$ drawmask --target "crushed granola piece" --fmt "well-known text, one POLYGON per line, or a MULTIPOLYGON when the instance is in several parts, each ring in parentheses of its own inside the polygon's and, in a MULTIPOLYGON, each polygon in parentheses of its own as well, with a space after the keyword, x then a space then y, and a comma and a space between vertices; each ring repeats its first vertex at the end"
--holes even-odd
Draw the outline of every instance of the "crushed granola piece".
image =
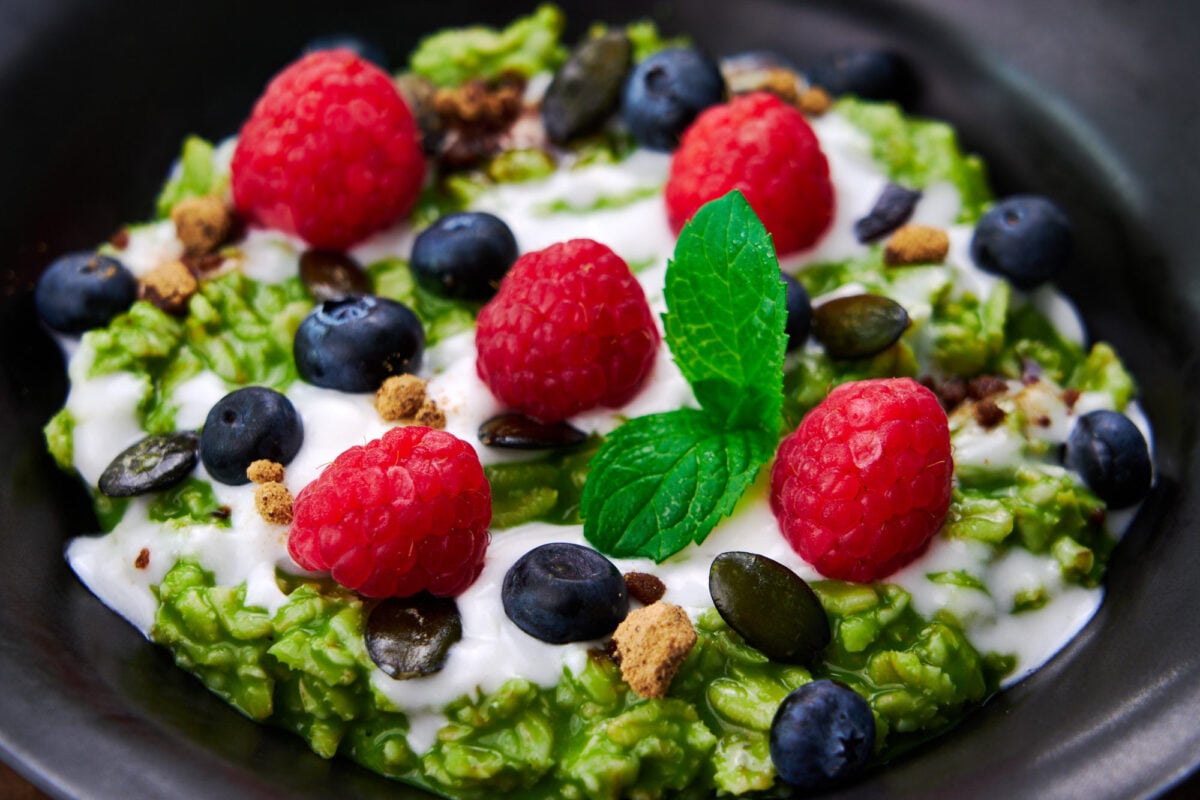
POLYGON ((285 476, 285 469, 282 464, 266 459, 260 459, 251 463, 247 469, 246 476, 251 482, 262 484, 272 482, 283 483, 285 476))
POLYGON ((175 260, 165 263, 152 270, 140 279, 139 297, 149 302, 166 313, 178 315, 186 311, 188 302, 198 289, 198 282, 192 273, 182 261, 175 260))
POLYGON ((826 113, 832 107, 833 99, 826 90, 818 86, 810 86, 800 94, 796 104, 803 113, 810 116, 820 116, 826 113))
POLYGON ((385 421, 392 422, 414 417, 422 407, 426 400, 426 382, 410 373, 388 377, 377 391, 374 402, 376 410, 385 421))
POLYGON ((282 525, 291 524, 293 517, 293 499, 291 494, 283 484, 275 481, 270 481, 255 487, 255 506, 261 517, 268 522, 282 525))
POLYGON ((442 164, 453 169, 475 166, 496 153, 505 134, 516 122, 524 109, 525 80, 520 74, 508 73, 493 81, 473 80, 459 86, 437 88, 428 103, 437 120, 437 157, 442 164))
POLYGON ((624 574, 628 595, 644 605, 650 605, 661 599, 665 593, 666 588, 662 581, 656 576, 648 573, 636 572, 630 572, 624 574))
POLYGON ((147 569, 150 563, 150 552, 148 548, 142 547, 134 561, 134 566, 136 569, 143 570, 147 569))
POLYGON ((1073 410, 1081 395, 1080 390, 1075 388, 1067 388, 1062 393, 1062 400, 1069 412, 1073 410))
POLYGON ((988 397, 977 402, 974 407, 974 415, 976 420, 980 426, 986 429, 990 429, 1000 424, 1007 417, 1007 412, 1000 408, 992 398, 988 397))
POLYGON ((128 227, 122 227, 111 236, 108 243, 118 250, 123 250, 128 247, 130 240, 130 235, 128 227))
POLYGON ((907 224, 894 231, 885 244, 884 261, 887 266, 902 266, 920 264, 939 264, 943 262, 949 250, 949 237, 943 229, 919 224, 907 224))
POLYGON ((228 236, 232 227, 232 214, 221 199, 213 196, 189 197, 179 201, 171 210, 171 218, 175 225, 177 237, 184 247, 185 254, 195 256, 209 253, 216 249, 228 236))
POLYGON ((623 678, 635 692, 644 697, 661 697, 665 695, 676 673, 697 640, 696 632, 685 611, 678 606, 660 601, 630 612, 617 628, 612 637, 623 678))
POLYGON ((983 375, 971 379, 966 388, 967 396, 974 400, 982 400, 1008 391, 1008 384, 1004 379, 993 375, 983 375))
POLYGON ((437 405, 435 401, 431 400, 426 400, 417 412, 414 418, 416 424, 435 429, 444 429, 446 425, 446 415, 437 405))

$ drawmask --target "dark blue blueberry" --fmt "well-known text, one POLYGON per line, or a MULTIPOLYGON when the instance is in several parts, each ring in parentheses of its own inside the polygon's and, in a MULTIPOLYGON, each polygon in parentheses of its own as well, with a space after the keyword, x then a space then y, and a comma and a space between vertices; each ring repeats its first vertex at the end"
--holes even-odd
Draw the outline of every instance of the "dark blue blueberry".
POLYGON ((1064 212, 1047 198, 1031 195, 1017 195, 999 202, 978 221, 971 243, 971 256, 981 269, 1005 277, 1019 289, 1028 290, 1053 279, 1070 257, 1073 245, 1073 236, 1070 223, 1064 212))
POLYGON ((290 401, 283 394, 265 387, 251 386, 235 390, 216 403, 209 413, 200 435, 199 452, 204 467, 215 480, 230 485, 240 485, 248 482, 245 470, 256 460, 265 459, 282 464, 288 464, 299 450, 304 436, 301 418, 290 401))
POLYGON ((1078 419, 1068 438, 1064 452, 1064 462, 1067 467, 1080 473, 1089 488, 1111 508, 1118 509, 1133 505, 1140 501, 1150 489, 1152 478, 1152 467, 1148 446, 1141 432, 1126 415, 1107 410, 1099 410, 1085 414, 1078 419))
POLYGON ((595 550, 570 543, 548 543, 529 551, 510 568, 503 581, 502 600, 506 614, 521 630, 538 639, 552 644, 595 639, 611 634, 628 613, 628 596, 623 576, 613 563, 595 550))
POLYGON ((386 71, 390 70, 388 56, 381 46, 374 42, 349 33, 337 33, 315 37, 305 45, 303 52, 307 54, 321 50, 348 49, 386 71))
POLYGON ((786 287, 787 321, 785 331, 788 338, 786 349, 791 351, 803 345, 810 333, 813 311, 809 295, 801 283, 794 277, 785 273, 783 277, 786 287))
POLYGON ((667 49, 650 56, 636 66, 625 86, 622 101, 623 118, 637 142, 650 149, 668 151, 676 149, 682 134, 701 111, 723 101, 725 93, 725 83, 717 64, 696 49, 667 49))
POLYGON ((418 283, 428 291, 444 297, 485 301, 495 295, 500 282, 518 256, 517 243, 509 227, 498 217, 484 212, 459 212, 441 217, 421 233, 415 240, 410 261, 410 267, 418 283))
POLYGON ((127 310, 137 298, 137 282, 133 275, 116 259, 91 252, 79 252, 62 256, 51 264, 39 279, 35 292, 35 303, 38 313, 48 326, 59 332, 75 334, 107 325, 115 316, 127 310))
POLYGON ((425 342, 424 330, 419 319, 406 305, 370 294, 323 302, 303 320, 296 332, 293 349, 297 369, 302 379, 315 385, 347 392, 375 391, 388 376, 418 372, 422 361, 425 342))
POLYGON ((797 688, 784 699, 774 717, 769 734, 769 748, 772 761, 781 780, 795 788, 813 790, 854 775, 865 766, 873 751, 876 733, 874 716, 866 699, 843 684, 829 680, 817 680, 797 688))
POLYGON ((829 54, 813 64, 807 72, 807 77, 811 83, 822 88, 833 96, 852 95, 865 99, 895 101, 903 104, 911 101, 916 91, 915 78, 907 63, 896 53, 878 49, 852 49, 829 54))
POLYGON ((920 191, 912 190, 897 184, 888 183, 878 197, 869 213, 855 222, 854 231, 859 242, 864 244, 876 241, 905 224, 910 218, 922 195, 920 191))

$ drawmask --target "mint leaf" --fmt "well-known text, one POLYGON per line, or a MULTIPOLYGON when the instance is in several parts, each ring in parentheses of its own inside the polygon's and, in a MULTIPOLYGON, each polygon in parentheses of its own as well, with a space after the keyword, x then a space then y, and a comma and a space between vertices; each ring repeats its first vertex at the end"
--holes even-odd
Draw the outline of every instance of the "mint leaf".
POLYGON ((635 418, 616 430, 597 454, 583 492, 586 538, 600 550, 614 557, 648 557, 660 562, 692 542, 701 543, 723 515, 727 515, 774 450, 775 438, 757 429, 729 430, 705 412, 692 409, 681 410, 635 418))
POLYGON ((635 418, 611 433, 592 462, 581 500, 585 537, 599 550, 613 557, 645 556, 660 562, 692 543, 702 543, 723 516, 727 516, 774 451, 781 422, 786 314, 785 290, 770 237, 742 195, 735 191, 702 207, 682 231, 667 273, 664 292, 670 312, 664 317, 667 343, 701 407, 635 418))
POLYGON ((667 341, 674 357, 703 409, 730 428, 757 427, 778 431, 781 408, 785 338, 783 334, 787 319, 785 292, 777 259, 769 235, 741 193, 735 191, 702 207, 681 233, 666 278, 664 293, 670 311, 664 318, 667 341))

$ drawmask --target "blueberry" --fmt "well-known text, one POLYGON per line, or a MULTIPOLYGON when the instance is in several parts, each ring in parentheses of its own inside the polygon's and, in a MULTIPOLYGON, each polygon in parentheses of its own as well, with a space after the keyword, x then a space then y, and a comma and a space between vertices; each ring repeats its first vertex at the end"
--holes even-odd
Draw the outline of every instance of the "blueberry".
POLYGON ((502 600, 506 614, 520 629, 540 640, 556 644, 595 639, 611 634, 628 613, 628 597, 624 578, 614 564, 595 550, 570 543, 548 543, 529 551, 510 568, 503 581, 502 600))
POLYGON ((1111 508, 1116 509, 1131 506, 1140 501, 1148 492, 1152 481, 1152 468, 1148 446, 1141 432, 1126 415, 1107 410, 1099 410, 1085 414, 1078 419, 1067 440, 1064 452, 1064 462, 1067 467, 1080 473, 1088 487, 1111 508))
POLYGON ((1031 195, 1017 195, 999 202, 978 221, 971 243, 971 256, 981 269, 1005 277, 1019 289, 1028 290, 1054 278, 1070 256, 1073 243, 1072 229, 1068 218, 1058 206, 1044 197, 1031 195))
POLYGON ((641 145, 654 150, 669 151, 676 149, 682 134, 701 111, 722 101, 725 93, 725 84, 717 63, 695 49, 667 49, 650 56, 636 66, 624 88, 622 104, 622 114, 634 137, 641 145))
POLYGON ((427 291, 446 297, 484 301, 494 296, 502 279, 518 256, 517 243, 509 227, 499 217, 483 212, 461 212, 442 216, 415 239, 409 266, 418 282, 427 291))
POLYGON ((857 773, 865 766, 874 749, 876 731, 873 713, 866 700, 844 684, 829 680, 817 680, 799 687, 786 697, 776 712, 769 734, 769 749, 772 761, 782 781, 794 787, 806 790, 816 789, 857 773))
POLYGON ((377 43, 349 33, 336 33, 316 37, 309 41, 303 49, 304 54, 325 50, 340 49, 347 49, 364 59, 373 63, 385 71, 389 70, 389 60, 386 53, 381 46, 377 43))
POLYGON ((810 333, 813 312, 809 295, 801 283, 794 277, 785 273, 783 277, 786 287, 787 321, 785 331, 788 340, 786 350, 791 351, 803 345, 810 333))
POLYGON ((812 65, 807 71, 809 81, 834 96, 851 95, 870 100, 889 100, 904 103, 911 101, 916 92, 916 83, 912 71, 904 60, 896 53, 880 49, 850 49, 829 54, 812 65))
POLYGON ((52 263, 39 279, 35 292, 35 303, 38 313, 48 326, 59 332, 75 334, 107 325, 114 317, 128 309, 137 298, 137 282, 133 275, 116 259, 91 252, 79 252, 62 256, 52 263))
POLYGON ((424 330, 419 319, 407 306, 391 300, 371 295, 357 295, 322 303, 301 322, 294 337, 293 351, 298 372, 304 380, 315 385, 347 392, 375 391, 388 376, 418 371, 422 361, 425 341, 424 330))
POLYGON ((200 435, 199 452, 204 467, 214 479, 231 486, 248 483, 246 469, 253 462, 261 458, 287 465, 297 453, 303 441, 303 427, 301 419, 291 402, 283 394, 265 387, 251 386, 235 390, 216 403, 209 413, 200 435))

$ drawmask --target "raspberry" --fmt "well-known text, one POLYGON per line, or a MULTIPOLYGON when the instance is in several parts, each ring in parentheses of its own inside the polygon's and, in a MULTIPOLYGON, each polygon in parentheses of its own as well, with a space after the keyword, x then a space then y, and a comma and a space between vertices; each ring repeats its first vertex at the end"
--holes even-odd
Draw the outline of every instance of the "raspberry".
POLYGON ((491 491, 476 453, 470 445, 446 432, 417 426, 392 428, 381 439, 347 449, 295 498, 288 548, 296 563, 308 570, 329 570, 335 581, 370 597, 407 596, 426 590, 437 596, 457 596, 477 578, 483 566, 491 516, 491 491))
POLYGON ((556 422, 598 406, 618 407, 629 401, 640 389, 654 362, 660 337, 643 291, 625 262, 608 247, 592 240, 576 239, 519 257, 503 280, 496 296, 479 312, 477 323, 477 373, 499 400, 543 422, 556 422))
POLYGON ((701 206, 736 189, 741 191, 773 238, 777 252, 782 256, 814 245, 832 221, 835 201, 827 162, 816 137, 801 112, 770 94, 758 92, 739 96, 725 104, 712 107, 701 113, 684 135, 672 160, 665 196, 669 221, 676 234, 701 206))
POLYGON ((418 129, 411 112, 385 72, 347 50, 317 51, 296 61, 272 80, 241 131, 232 162, 232 188, 236 206, 243 215, 260 224, 300 236, 315 248, 342 250, 406 215, 416 202, 426 171, 418 129))
POLYGON ((953 468, 947 419, 934 394, 909 378, 852 382, 837 387, 803 419, 796 431, 781 442, 771 476, 771 504, 783 533, 795 551, 827 577, 864 582, 884 578, 916 557, 944 522, 950 500, 953 468))

